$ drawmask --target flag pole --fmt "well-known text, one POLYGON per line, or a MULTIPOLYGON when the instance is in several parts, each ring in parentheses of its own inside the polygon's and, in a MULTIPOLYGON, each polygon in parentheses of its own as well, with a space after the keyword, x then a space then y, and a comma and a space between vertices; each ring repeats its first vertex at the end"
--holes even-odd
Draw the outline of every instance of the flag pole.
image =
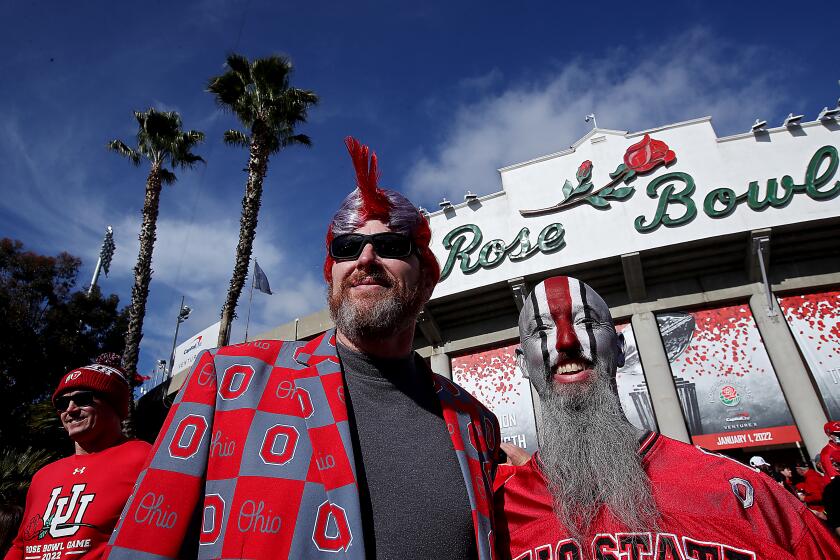
POLYGON ((249 296, 249 300, 247 318, 246 322, 245 337, 244 342, 247 342, 248 338, 248 331, 250 318, 251 304, 253 293, 255 276, 256 272, 256 258, 254 258, 255 264, 254 270, 252 273, 252 279, 249 296))

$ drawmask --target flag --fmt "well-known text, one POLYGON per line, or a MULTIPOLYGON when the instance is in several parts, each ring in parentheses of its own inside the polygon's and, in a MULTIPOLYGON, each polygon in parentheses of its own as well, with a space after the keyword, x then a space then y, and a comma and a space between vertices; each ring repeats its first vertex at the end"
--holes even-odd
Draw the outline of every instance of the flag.
POLYGON ((269 282, 265 274, 256 261, 255 260, 254 280, 254 284, 255 288, 264 293, 270 295, 272 294, 270 287, 269 282))

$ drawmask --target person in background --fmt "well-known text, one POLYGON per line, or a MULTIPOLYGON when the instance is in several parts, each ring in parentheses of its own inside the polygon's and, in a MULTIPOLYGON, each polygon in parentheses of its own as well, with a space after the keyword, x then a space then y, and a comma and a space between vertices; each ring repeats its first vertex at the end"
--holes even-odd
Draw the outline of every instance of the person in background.
POLYGON ((777 472, 781 475, 782 479, 782 484, 791 494, 796 495, 795 485, 795 481, 793 473, 793 468, 789 465, 782 465, 778 467, 777 472))
POLYGON ((499 427, 496 418, 474 398, 448 380, 431 372, 424 360, 412 350, 416 320, 439 279, 439 266, 429 246, 431 231, 425 217, 402 194, 378 187, 377 160, 367 147, 350 138, 346 141, 356 170, 357 188, 346 197, 328 228, 324 269, 330 312, 336 327, 310 341, 252 341, 203 353, 198 358, 156 442, 153 457, 111 541, 110 558, 307 558, 489 560, 493 557, 492 478, 498 456, 499 427))
POLYGON ((757 472, 761 472, 767 475, 780 484, 783 484, 783 478, 762 456, 753 456, 749 461, 749 465, 757 472))
POLYGON ((34 476, 27 494, 23 520, 5 560, 18 560, 34 558, 89 559, 100 558, 148 455, 151 446, 145 442, 126 438, 121 431, 121 420, 127 416, 130 396, 129 384, 125 373, 115 365, 95 363, 70 371, 62 377, 52 397, 52 401, 63 425, 74 445, 74 454, 44 466, 34 476))
POLYGON ((827 483, 826 479, 818 472, 805 463, 801 462, 796 465, 797 474, 801 477, 801 481, 795 485, 797 494, 804 503, 814 512, 823 512, 822 499, 823 491, 827 483))
POLYGON ((538 452, 524 465, 500 467, 494 484, 500 558, 540 559, 697 558, 739 560, 772 558, 778 560, 840 558, 840 542, 799 502, 770 479, 735 461, 633 426, 622 413, 614 378, 624 359, 624 337, 616 333, 608 305, 590 286, 573 278, 558 275, 539 283, 524 303, 519 320, 521 351, 518 363, 539 394, 543 420, 542 443, 538 452))
POLYGON ((824 430, 829 439, 828 443, 823 449, 820 454, 820 461, 825 476, 830 480, 839 475, 840 475, 840 421, 830 421, 825 424, 824 430))

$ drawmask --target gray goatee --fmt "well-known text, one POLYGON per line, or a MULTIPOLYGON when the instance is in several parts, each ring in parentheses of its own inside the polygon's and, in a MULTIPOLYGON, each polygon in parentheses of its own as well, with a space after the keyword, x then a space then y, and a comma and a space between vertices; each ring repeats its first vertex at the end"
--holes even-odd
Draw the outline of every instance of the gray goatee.
POLYGON ((560 391, 553 391, 542 399, 543 441, 539 452, 553 498, 555 512, 561 522, 580 542, 601 508, 606 507, 629 531, 650 531, 656 529, 658 514, 647 475, 642 466, 638 451, 640 432, 624 418, 619 400, 604 375, 598 373, 593 385, 560 387, 560 391))
POLYGON ((328 285, 328 301, 331 315, 338 330, 354 342, 379 338, 385 338, 403 330, 413 323, 422 306, 419 293, 419 286, 406 287, 391 280, 382 270, 372 270, 355 276, 366 276, 378 281, 389 287, 389 293, 383 296, 359 298, 356 302, 347 295, 353 278, 346 278, 338 294, 333 294, 333 284, 328 285))

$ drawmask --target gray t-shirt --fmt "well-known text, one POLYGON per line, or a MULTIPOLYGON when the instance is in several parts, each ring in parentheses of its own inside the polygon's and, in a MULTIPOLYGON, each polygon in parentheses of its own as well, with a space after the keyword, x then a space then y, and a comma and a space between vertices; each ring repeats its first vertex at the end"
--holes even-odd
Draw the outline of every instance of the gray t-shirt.
POLYGON ((348 404, 358 480, 367 558, 381 560, 473 559, 477 557, 471 511, 464 479, 442 413, 441 406, 421 358, 413 353, 403 358, 391 359, 374 358, 337 345, 349 396, 348 404))

